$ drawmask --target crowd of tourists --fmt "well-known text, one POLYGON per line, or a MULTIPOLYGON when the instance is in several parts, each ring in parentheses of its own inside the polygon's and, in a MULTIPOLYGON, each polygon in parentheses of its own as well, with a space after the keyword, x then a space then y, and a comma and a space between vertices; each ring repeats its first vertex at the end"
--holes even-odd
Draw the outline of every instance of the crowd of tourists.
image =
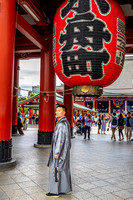
POLYGON ((106 131, 112 130, 111 140, 117 141, 116 140, 116 130, 118 130, 118 134, 119 140, 120 141, 124 140, 124 136, 127 140, 132 140, 133 119, 130 112, 128 112, 127 115, 124 115, 120 113, 119 115, 116 115, 116 113, 111 114, 113 115, 107 114, 109 115, 102 114, 104 115, 96 114, 83 114, 85 115, 80 114, 74 115, 74 131, 75 135, 77 133, 82 134, 84 135, 84 139, 86 139, 86 135, 88 134, 88 135, 87 139, 90 140, 90 134, 92 127, 97 127, 97 134, 106 134, 106 131))
MULTIPOLYGON (((17 129, 20 135, 24 135, 24 134, 23 130, 27 130, 28 125, 29 123, 29 119, 30 119, 29 115, 25 114, 18 113, 17 124, 17 129)), ((32 124, 38 124, 39 118, 40 117, 36 114, 34 114, 31 116, 32 124)))

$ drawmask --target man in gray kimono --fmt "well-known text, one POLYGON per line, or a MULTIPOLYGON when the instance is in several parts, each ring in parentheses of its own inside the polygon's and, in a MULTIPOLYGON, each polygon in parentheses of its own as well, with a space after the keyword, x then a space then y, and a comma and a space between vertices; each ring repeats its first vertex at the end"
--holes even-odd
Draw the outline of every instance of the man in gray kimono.
POLYGON ((60 195, 58 194, 64 194, 68 193, 72 191, 71 177, 70 168, 70 154, 71 142, 71 138, 70 125, 65 116, 66 111, 66 107, 63 105, 58 105, 56 109, 56 115, 57 119, 56 126, 54 132, 52 141, 52 145, 48 163, 49 171, 49 193, 46 194, 46 196, 50 196, 57 197, 60 195), (59 172, 57 173, 54 172, 59 172))

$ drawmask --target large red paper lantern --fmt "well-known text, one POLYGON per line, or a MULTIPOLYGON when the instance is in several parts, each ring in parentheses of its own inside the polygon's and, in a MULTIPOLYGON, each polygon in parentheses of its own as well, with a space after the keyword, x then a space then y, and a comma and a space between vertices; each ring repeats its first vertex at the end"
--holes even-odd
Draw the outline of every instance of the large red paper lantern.
MULTIPOLYGON (((89 85, 94 86, 91 90, 93 91, 94 87, 96 86, 103 87, 107 86, 111 84, 117 79, 121 72, 123 67, 125 55, 125 18, 122 10, 118 4, 113 0, 70 0, 64 2, 59 8, 56 13, 54 20, 53 39, 53 62, 55 71, 60 79, 67 85, 71 87, 78 86, 89 85)), ((84 87, 84 93, 87 93, 88 89, 84 87)))

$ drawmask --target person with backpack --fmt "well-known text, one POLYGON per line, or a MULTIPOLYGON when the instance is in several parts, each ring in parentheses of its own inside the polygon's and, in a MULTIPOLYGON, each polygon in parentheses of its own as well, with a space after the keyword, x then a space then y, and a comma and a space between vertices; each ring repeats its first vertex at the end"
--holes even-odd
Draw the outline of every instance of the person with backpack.
POLYGON ((116 114, 117 113, 113 113, 113 114, 110 120, 111 128, 112 132, 111 141, 113 138, 115 142, 116 141, 115 130, 116 132, 117 124, 117 119, 118 121, 116 114))
POLYGON ((124 140, 123 132, 122 131, 124 128, 124 119, 122 114, 120 114, 117 122, 119 133, 119 141, 124 140))

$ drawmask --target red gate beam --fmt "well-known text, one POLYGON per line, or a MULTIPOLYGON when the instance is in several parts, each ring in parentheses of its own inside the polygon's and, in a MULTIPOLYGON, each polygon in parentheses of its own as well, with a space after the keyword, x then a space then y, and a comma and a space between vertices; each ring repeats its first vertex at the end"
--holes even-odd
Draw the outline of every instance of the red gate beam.
POLYGON ((28 53, 16 53, 17 57, 22 60, 29 59, 33 59, 40 58, 41 54, 40 56, 40 52, 34 52, 30 53, 26 52, 28 53))
POLYGON ((24 36, 22 37, 17 37, 15 40, 15 53, 30 53, 37 52, 41 52, 41 50, 29 40, 25 37, 24 36))
POLYGON ((18 13, 17 14, 17 21, 16 28, 26 37, 32 42, 40 49, 46 51, 47 51, 47 43, 39 34, 24 18, 18 13))
POLYGON ((17 0, 17 2, 25 11, 25 12, 29 14, 36 23, 38 26, 44 26, 45 28, 46 30, 47 28, 47 22, 46 17, 44 17, 43 13, 42 15, 42 10, 40 6, 37 2, 36 0, 17 0))

